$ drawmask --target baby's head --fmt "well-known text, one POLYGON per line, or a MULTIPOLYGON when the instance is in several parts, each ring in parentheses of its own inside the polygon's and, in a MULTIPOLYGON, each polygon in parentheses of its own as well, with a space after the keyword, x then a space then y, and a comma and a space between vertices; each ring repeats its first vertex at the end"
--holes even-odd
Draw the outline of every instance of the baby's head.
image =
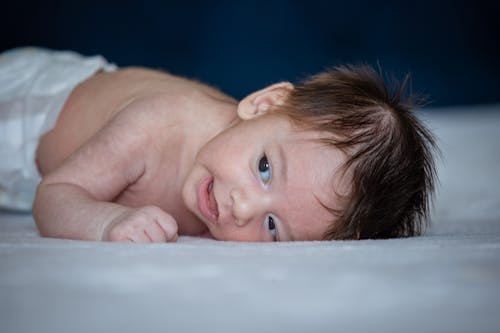
POLYGON ((396 92, 389 91, 380 75, 368 66, 354 67, 339 67, 314 76, 295 86, 286 82, 273 85, 248 96, 238 104, 238 121, 207 143, 200 151, 183 187, 183 197, 187 207, 205 223, 213 236, 218 239, 248 241, 386 238, 418 235, 425 226, 429 210, 429 198, 434 188, 435 170, 432 153, 435 144, 432 135, 411 112, 411 101, 403 97, 406 81, 396 92))
POLYGON ((433 152, 437 147, 432 134, 412 112, 416 105, 411 95, 405 96, 409 77, 391 89, 387 87, 382 75, 369 66, 347 66, 333 69, 312 77, 293 89, 286 100, 275 112, 289 116, 300 128, 314 130, 330 134, 320 139, 324 144, 340 149, 347 155, 340 171, 345 182, 350 184, 347 193, 338 193, 343 199, 343 206, 338 209, 332 209, 332 223, 324 235, 324 239, 354 239, 407 237, 421 234, 427 224, 432 195, 435 187, 436 173, 433 152))

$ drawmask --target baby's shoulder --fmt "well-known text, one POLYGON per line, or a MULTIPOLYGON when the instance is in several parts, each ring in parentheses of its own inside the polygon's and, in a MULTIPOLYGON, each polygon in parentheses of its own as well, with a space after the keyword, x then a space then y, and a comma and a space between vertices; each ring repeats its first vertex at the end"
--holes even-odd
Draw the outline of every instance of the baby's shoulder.
POLYGON ((144 146, 144 150, 164 151, 180 145, 186 146, 198 146, 200 141, 212 136, 209 132, 212 128, 208 126, 201 126, 200 123, 212 123, 212 112, 203 112, 203 107, 196 101, 196 97, 190 97, 183 94, 172 94, 168 92, 151 92, 128 100, 117 111, 110 121, 109 125, 123 132, 147 142, 144 146))
POLYGON ((157 128, 162 128, 171 126, 188 128, 197 123, 209 124, 220 118, 222 113, 227 113, 227 105, 237 105, 232 99, 225 100, 218 96, 214 96, 211 90, 206 90, 202 88, 204 87, 188 81, 183 81, 176 84, 161 82, 151 82, 149 88, 131 96, 123 101, 121 105, 116 108, 116 113, 123 117, 140 126, 144 124, 157 128))
POLYGON ((156 128, 160 129, 165 127, 182 125, 186 122, 189 122, 189 117, 195 114, 192 112, 197 109, 193 106, 193 102, 181 95, 168 92, 163 92, 154 91, 134 96, 127 100, 116 109, 110 120, 115 122, 119 121, 128 126, 139 127, 156 128))

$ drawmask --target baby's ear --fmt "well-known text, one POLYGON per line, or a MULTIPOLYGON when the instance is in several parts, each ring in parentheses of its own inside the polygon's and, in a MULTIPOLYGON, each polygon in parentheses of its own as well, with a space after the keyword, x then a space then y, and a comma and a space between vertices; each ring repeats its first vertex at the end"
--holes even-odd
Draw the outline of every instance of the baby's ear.
POLYGON ((238 115, 242 120, 247 120, 266 113, 273 106, 278 106, 284 103, 290 93, 294 88, 293 84, 289 82, 281 82, 269 86, 263 89, 253 93, 241 100, 238 106, 238 115))

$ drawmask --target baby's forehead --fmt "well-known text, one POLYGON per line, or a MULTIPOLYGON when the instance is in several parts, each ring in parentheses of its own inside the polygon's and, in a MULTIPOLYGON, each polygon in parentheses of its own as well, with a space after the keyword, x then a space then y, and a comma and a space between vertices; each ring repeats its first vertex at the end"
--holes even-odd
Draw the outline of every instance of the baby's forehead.
POLYGON ((322 205, 328 207, 338 209, 337 195, 349 192, 349 182, 344 171, 344 166, 347 156, 343 151, 333 146, 317 140, 318 136, 304 138, 299 140, 291 140, 283 144, 286 157, 289 164, 290 185, 294 185, 289 190, 299 189, 304 192, 309 192, 322 205))
POLYGON ((283 207, 282 211, 286 211, 284 218, 289 226, 291 238, 291 240, 321 240, 337 217, 332 213, 340 208, 335 196, 331 194, 335 192, 327 186, 320 188, 296 187, 292 184, 289 190, 285 195, 287 199, 287 206, 283 207))
POLYGON ((334 140, 331 140, 331 136, 328 136, 324 133, 316 131, 303 131, 298 133, 298 135, 292 135, 281 142, 277 143, 283 145, 295 159, 300 160, 307 159, 311 161, 321 161, 321 164, 315 163, 315 169, 317 174, 322 174, 326 172, 339 169, 343 164, 347 158, 347 154, 344 151, 333 144, 334 140))

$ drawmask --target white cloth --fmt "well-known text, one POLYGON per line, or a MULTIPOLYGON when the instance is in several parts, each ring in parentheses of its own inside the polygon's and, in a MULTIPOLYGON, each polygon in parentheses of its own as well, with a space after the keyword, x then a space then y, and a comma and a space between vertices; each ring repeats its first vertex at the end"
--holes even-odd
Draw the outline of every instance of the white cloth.
POLYGON ((40 137, 55 126, 59 114, 67 98, 75 87, 98 71, 112 71, 116 69, 115 65, 109 63, 101 56, 86 57, 70 51, 56 51, 40 48, 27 47, 10 50, 0 54, 0 208, 18 210, 30 210, 35 190, 40 178, 35 162, 35 154, 40 137))

